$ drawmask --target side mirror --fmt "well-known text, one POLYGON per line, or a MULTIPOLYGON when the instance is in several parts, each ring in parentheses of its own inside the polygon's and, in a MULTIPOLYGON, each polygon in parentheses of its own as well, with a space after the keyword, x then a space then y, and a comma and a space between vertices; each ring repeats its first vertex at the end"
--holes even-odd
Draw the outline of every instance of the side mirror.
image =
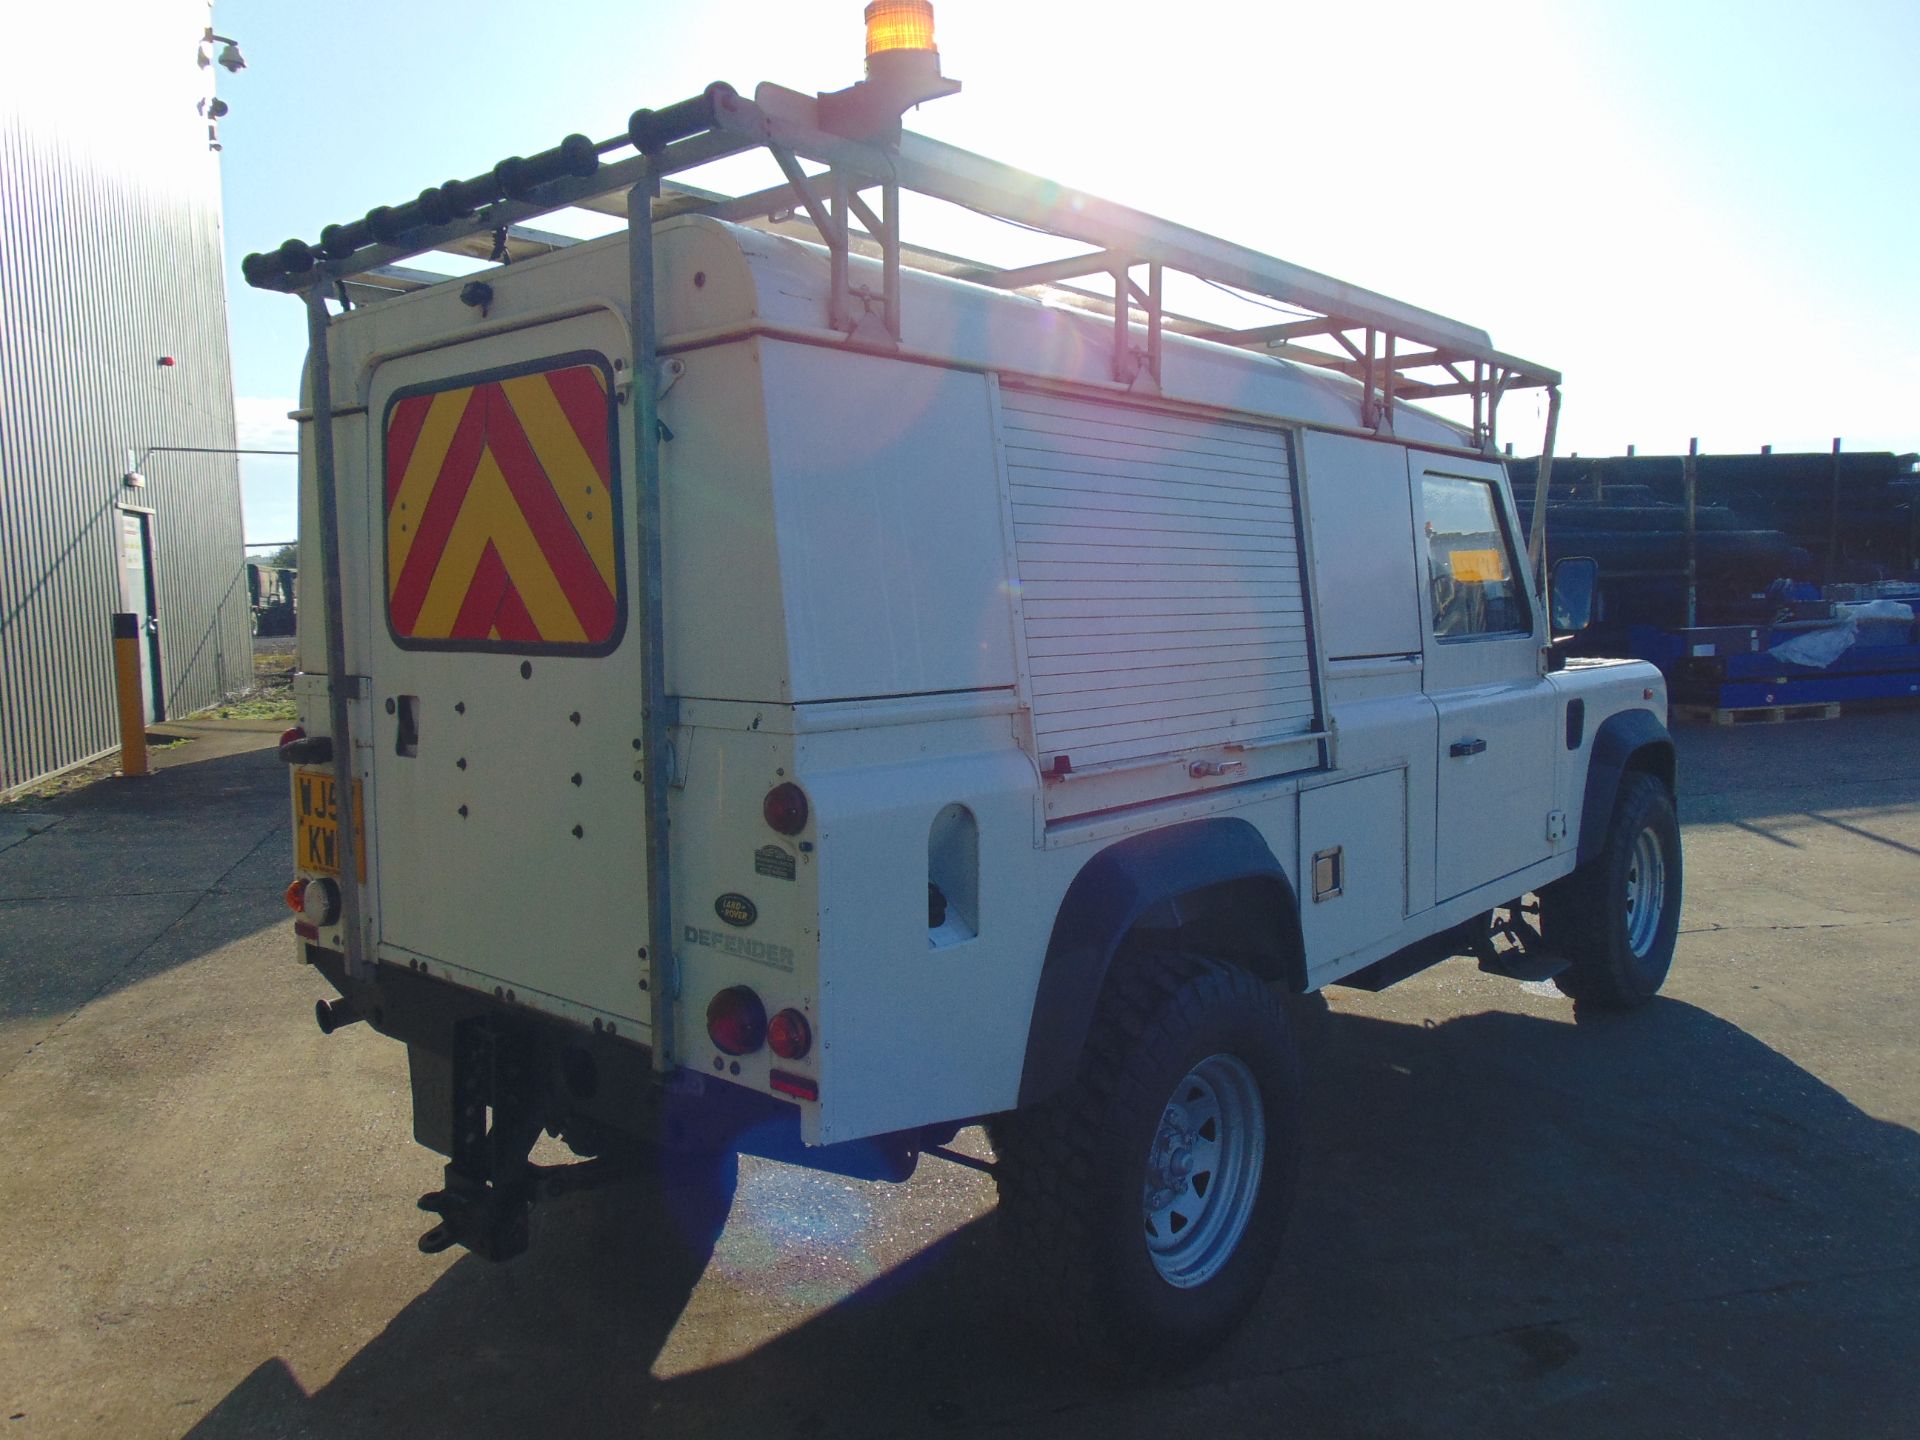
POLYGON ((1554 634, 1569 635, 1586 629, 1591 624, 1598 577, 1597 560, 1582 556, 1568 556, 1557 561, 1552 568, 1550 580, 1550 610, 1551 630, 1554 634))

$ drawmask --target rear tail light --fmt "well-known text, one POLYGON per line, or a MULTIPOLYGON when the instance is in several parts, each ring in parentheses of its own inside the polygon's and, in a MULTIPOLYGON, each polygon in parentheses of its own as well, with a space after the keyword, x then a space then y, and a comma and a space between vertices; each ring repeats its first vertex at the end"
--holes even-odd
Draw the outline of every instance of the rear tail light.
POLYGON ((289 909, 297 913, 302 911, 305 890, 308 882, 302 879, 296 879, 290 883, 285 892, 285 900, 289 909))
POLYGON ((307 737, 307 733, 301 725, 295 725, 282 732, 279 738, 278 745, 284 746, 307 737))
POLYGON ((810 1026, 805 1016, 796 1010, 790 1008, 783 1010, 774 1016, 768 1027, 768 1044, 775 1054, 785 1060, 799 1060, 809 1053, 812 1039, 810 1026))
POLYGON ((793 782, 785 782, 769 791, 763 802, 763 816, 767 824, 777 832, 789 836, 796 835, 805 828, 809 813, 809 805, 805 793, 793 782))
POLYGON ((713 1044, 724 1053, 737 1056, 755 1053, 766 1041, 768 1025, 764 1005, 754 991, 744 986, 734 986, 714 995, 707 1009, 707 1029, 713 1044))

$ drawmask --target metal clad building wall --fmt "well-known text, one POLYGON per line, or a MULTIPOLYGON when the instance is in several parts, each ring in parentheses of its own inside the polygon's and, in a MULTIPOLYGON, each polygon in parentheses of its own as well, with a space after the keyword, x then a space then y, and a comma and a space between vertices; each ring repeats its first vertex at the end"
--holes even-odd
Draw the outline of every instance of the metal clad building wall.
POLYGON ((88 7, 82 38, 73 13, 50 6, 19 7, 0 58, 0 792, 117 744, 108 625, 120 602, 119 507, 150 508, 167 713, 179 716, 251 681, 237 465, 232 455, 152 454, 142 465, 144 489, 123 487, 129 452, 159 445, 233 448, 235 427, 225 307, 217 162, 195 103, 211 88, 194 50, 211 17, 205 0, 118 0, 88 7))
POLYGON ((1076 769, 1307 732, 1316 715, 1288 437, 1277 431, 1010 389, 1002 390, 1003 427, 1039 757, 1043 768, 1064 753, 1076 769))

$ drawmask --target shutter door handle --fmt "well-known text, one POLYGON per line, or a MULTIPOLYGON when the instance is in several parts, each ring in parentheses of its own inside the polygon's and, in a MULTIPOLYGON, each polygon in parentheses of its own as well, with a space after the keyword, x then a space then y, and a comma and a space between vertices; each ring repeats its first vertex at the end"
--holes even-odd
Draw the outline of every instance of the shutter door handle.
POLYGON ((1482 737, 1468 740, 1456 741, 1450 745, 1449 753, 1452 758, 1463 758, 1482 753, 1487 749, 1486 742, 1482 737))

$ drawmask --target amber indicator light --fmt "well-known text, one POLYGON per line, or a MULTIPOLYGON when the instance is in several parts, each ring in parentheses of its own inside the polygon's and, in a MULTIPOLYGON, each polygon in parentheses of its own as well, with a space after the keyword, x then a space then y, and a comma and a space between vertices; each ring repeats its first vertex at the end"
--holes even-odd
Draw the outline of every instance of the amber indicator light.
POLYGON ((788 1008, 773 1016, 768 1029, 768 1044, 775 1054, 785 1060, 796 1061, 802 1058, 810 1051, 812 1039, 810 1026, 805 1016, 795 1009, 788 1008))

